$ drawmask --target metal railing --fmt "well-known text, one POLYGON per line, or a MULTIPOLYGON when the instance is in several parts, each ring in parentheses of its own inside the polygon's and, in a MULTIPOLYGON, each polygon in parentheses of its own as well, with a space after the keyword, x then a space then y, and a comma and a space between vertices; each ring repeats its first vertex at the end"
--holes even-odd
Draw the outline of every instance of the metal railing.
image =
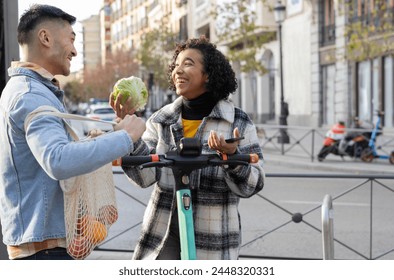
MULTIPOLYGON (((383 247, 387 240, 391 240, 394 233, 387 230, 374 227, 375 224, 389 225, 391 221, 384 221, 392 216, 393 209, 384 208, 385 213, 381 215, 374 214, 374 209, 378 208, 377 214, 382 211, 381 206, 394 208, 394 203, 390 202, 388 206, 375 200, 379 197, 386 199, 390 196, 379 193, 385 190, 394 196, 394 175, 355 175, 333 174, 266 174, 266 185, 262 192, 248 199, 246 204, 242 204, 244 213, 240 216, 252 219, 248 223, 243 222, 243 242, 241 250, 240 258, 279 259, 334 259, 334 245, 341 249, 336 251, 336 257, 342 259, 381 259, 385 258, 394 259, 394 243, 383 247), (368 208, 369 218, 348 216, 336 210, 336 225, 335 237, 333 230, 333 216, 332 205, 336 203, 341 204, 344 197, 354 202, 350 204, 349 209, 356 208, 361 191, 364 206, 368 208), (322 193, 330 193, 329 197, 325 197, 323 202, 309 209, 300 206, 304 196, 309 196, 311 191, 305 190, 306 185, 316 188, 322 186, 322 193), (283 180, 289 179, 289 189, 300 195, 295 203, 300 208, 292 209, 275 200, 275 196, 268 187, 273 185, 276 192, 283 188, 281 198, 289 193, 283 180), (306 244, 300 249, 291 249, 297 246, 301 239, 306 244), (342 191, 334 193, 340 184, 342 191), (316 214, 320 208, 322 212, 319 218, 316 214), (278 251, 279 246, 285 253, 278 251), (269 222, 272 213, 276 213, 269 222), (297 225, 304 225, 306 229, 297 225), (316 238, 316 232, 320 237, 316 238), (354 243, 354 239, 360 242, 354 243), (317 179, 319 184, 314 183, 317 179), (363 241, 360 236, 365 237, 363 241), (327 184, 327 188, 322 185, 327 184), (295 238, 296 242, 292 242, 295 238), (362 249, 358 248, 362 245, 362 249)), ((116 234, 110 235, 108 239, 94 250, 118 252, 132 252, 139 233, 142 218, 141 214, 141 220, 136 221, 132 224, 128 224, 116 234), (126 238, 129 248, 112 246, 121 237, 126 238), (133 235, 134 241, 131 241, 133 235)), ((146 206, 146 202, 127 192, 117 186, 118 195, 125 195, 134 202, 128 203, 122 203, 119 207, 135 208, 139 205, 144 210, 146 206)), ((114 174, 124 174, 121 170, 114 174)))
MULTIPOLYGON (((335 245, 347 252, 346 254, 340 253, 337 257, 343 259, 380 259, 388 256, 394 252, 394 244, 387 248, 375 248, 377 244, 384 244, 386 240, 391 240, 391 237, 394 232, 382 232, 377 228, 373 226, 379 219, 381 224, 388 224, 384 220, 388 218, 387 213, 383 216, 375 216, 373 210, 380 206, 379 202, 375 204, 373 198, 376 193, 382 189, 388 190, 390 194, 394 194, 394 187, 384 183, 385 180, 393 184, 394 175, 355 175, 333 174, 268 174, 268 177, 283 178, 287 178, 291 179, 291 184, 295 189, 299 186, 297 181, 302 178, 307 180, 318 179, 319 184, 323 184, 323 179, 334 180, 329 188, 338 185, 338 179, 342 184, 347 180, 355 180, 359 181, 353 186, 342 186, 346 189, 332 197, 333 202, 337 201, 346 197, 348 198, 364 189, 364 194, 368 196, 362 198, 369 201, 366 205, 369 210, 369 219, 349 217, 349 220, 341 221, 342 225, 336 225, 336 237, 333 238, 335 245), (362 245, 368 245, 368 249, 364 248, 362 249, 358 248, 359 244, 353 244, 354 240, 359 239, 361 234, 365 237, 363 241, 362 245), (343 238, 339 237, 338 233, 343 231, 343 238), (341 229, 341 227, 348 227, 348 230, 341 229), (357 232, 356 228, 359 228, 361 232, 357 232), (382 236, 386 238, 379 238, 382 236)), ((323 206, 320 204, 310 209, 302 211, 294 211, 288 209, 272 199, 262 191, 262 192, 256 195, 273 206, 277 208, 290 218, 272 228, 266 230, 259 235, 242 245, 242 247, 258 247, 257 245, 259 240, 266 239, 271 235, 276 234, 285 227, 288 227, 294 223, 300 223, 312 229, 311 236, 313 231, 321 235, 323 234, 316 221, 310 221, 305 218, 312 215, 323 206)), ((301 248, 306 252, 297 252, 296 256, 283 255, 265 250, 266 256, 259 255, 258 258, 303 259, 321 259, 320 251, 322 238, 320 237, 318 241, 308 243, 308 248, 301 248)), ((276 241, 286 248, 287 252, 292 245, 290 241, 285 247, 284 243, 291 239, 287 235, 287 238, 276 241)), ((342 217, 336 213, 336 220, 340 220, 342 217)), ((293 232, 294 237, 302 233, 293 232)), ((307 181, 303 180, 301 186, 307 181)), ((275 188, 279 188, 276 184, 275 188)))
POLYGON ((323 253, 323 259, 326 260, 330 260, 334 259, 334 240, 333 217, 333 212, 332 197, 328 194, 326 194, 323 200, 323 203, 321 208, 322 220, 322 231, 323 253))
MULTIPOLYGON (((268 149, 272 152, 284 155, 291 154, 295 154, 310 158, 312 162, 313 162, 323 145, 323 141, 328 130, 323 128, 317 128, 294 126, 268 125, 256 124, 257 131, 260 141, 260 145, 263 149, 268 149), (277 140, 280 136, 280 131, 285 127, 290 139, 290 144, 281 143, 277 140)), ((375 146, 379 152, 384 155, 390 155, 393 150, 394 152, 394 135, 389 133, 382 133, 377 137, 375 146)), ((346 132, 370 132, 370 130, 362 129, 356 129, 346 128, 346 132)))

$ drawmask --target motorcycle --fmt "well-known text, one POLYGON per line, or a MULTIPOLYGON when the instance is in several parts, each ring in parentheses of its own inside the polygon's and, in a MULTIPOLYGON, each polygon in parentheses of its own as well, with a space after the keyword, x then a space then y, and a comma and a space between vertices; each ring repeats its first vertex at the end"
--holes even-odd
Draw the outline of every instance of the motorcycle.
MULTIPOLYGON (((319 152, 317 156, 319 162, 323 161, 329 154, 337 155, 342 157, 347 156, 354 158, 358 158, 361 157, 362 151, 367 148, 369 144, 369 140, 371 136, 371 132, 369 131, 362 132, 358 131, 349 131, 345 134, 345 126, 344 122, 339 122, 333 125, 327 133, 323 143, 323 146, 319 152)), ((357 117, 354 120, 353 128, 371 129, 372 128, 370 124, 361 122, 357 117)))

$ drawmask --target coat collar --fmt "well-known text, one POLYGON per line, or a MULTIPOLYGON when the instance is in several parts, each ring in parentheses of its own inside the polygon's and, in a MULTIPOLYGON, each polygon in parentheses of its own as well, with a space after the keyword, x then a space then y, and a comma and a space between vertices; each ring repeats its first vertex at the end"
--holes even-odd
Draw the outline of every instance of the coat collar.
MULTIPOLYGON (((152 117, 152 121, 158 123, 165 125, 170 125, 174 124, 180 120, 182 101, 182 97, 178 97, 174 102, 165 106, 154 114, 152 117)), ((234 106, 232 102, 228 100, 220 100, 214 107, 212 111, 206 118, 209 119, 222 119, 230 123, 234 123, 234 106)))
POLYGON ((46 79, 59 88, 60 88, 60 84, 58 80, 48 71, 39 65, 31 62, 14 61, 12 62, 11 63, 11 68, 23 68, 31 70, 37 73, 41 76, 46 79))

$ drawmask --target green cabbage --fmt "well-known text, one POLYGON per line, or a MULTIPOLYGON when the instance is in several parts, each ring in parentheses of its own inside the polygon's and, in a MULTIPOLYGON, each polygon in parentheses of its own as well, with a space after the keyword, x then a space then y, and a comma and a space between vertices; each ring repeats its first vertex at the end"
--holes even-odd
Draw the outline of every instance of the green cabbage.
POLYGON ((127 78, 123 78, 117 81, 114 86, 112 96, 115 101, 117 97, 121 93, 121 99, 120 101, 123 106, 130 96, 131 98, 132 108, 136 108, 137 112, 144 109, 148 99, 148 92, 146 87, 144 83, 141 79, 137 77, 132 76, 127 78))

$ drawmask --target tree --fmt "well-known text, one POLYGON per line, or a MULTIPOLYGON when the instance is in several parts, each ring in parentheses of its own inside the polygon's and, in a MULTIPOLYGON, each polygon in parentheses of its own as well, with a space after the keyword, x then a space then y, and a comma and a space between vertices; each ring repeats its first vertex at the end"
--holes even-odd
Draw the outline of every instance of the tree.
MULTIPOLYGON (((228 48, 227 57, 232 61, 236 61, 241 62, 241 71, 247 73, 252 71, 256 71, 263 74, 267 71, 263 64, 259 62, 256 58, 257 53, 263 48, 265 43, 272 41, 275 37, 275 32, 272 32, 268 27, 256 25, 257 14, 256 16, 255 5, 250 5, 250 0, 242 0, 238 1, 235 0, 231 1, 226 1, 216 6, 213 14, 216 20, 217 25, 216 27, 219 43, 226 45, 228 48)), ((261 2, 265 5, 266 0, 257 0, 256 3, 261 2)))
POLYGON ((104 66, 100 65, 93 69, 84 71, 83 94, 83 100, 87 101, 91 98, 108 98, 110 93, 114 85, 118 79, 131 76, 136 74, 138 70, 138 65, 131 52, 131 50, 118 50, 118 51, 110 55, 108 61, 104 66))
MULTIPOLYGON (((253 6, 250 0, 228 0, 226 1, 219 1, 220 4, 216 5, 212 14, 216 20, 216 27, 219 44, 229 47, 226 55, 230 61, 239 63, 241 72, 248 74, 249 80, 252 84, 252 77, 255 73, 264 74, 268 71, 257 57, 258 53, 264 48, 264 44, 273 40, 276 33, 265 26, 256 25, 257 14, 256 16, 256 7, 259 1, 265 6, 265 0, 259 0, 255 1, 253 6)), ((253 89, 251 85, 253 100, 257 100, 257 89, 253 89)), ((254 112, 253 116, 256 120, 257 103, 254 101, 254 112)))
POLYGON ((141 65, 148 73, 153 74, 155 85, 161 88, 168 88, 168 83, 167 70, 176 41, 176 35, 172 32, 168 26, 166 18, 164 17, 161 22, 160 27, 152 30, 142 35, 141 44, 137 51, 137 57, 141 65))
POLYGON ((130 50, 120 50, 110 55, 105 65, 97 65, 96 68, 89 69, 85 69, 83 73, 83 82, 77 80, 69 82, 64 86, 64 90, 67 97, 72 103, 88 102, 90 98, 108 99, 110 92, 112 92, 113 87, 117 80, 124 77, 128 77, 136 74, 138 70, 138 64, 132 55, 130 50))
POLYGON ((75 104, 77 104, 83 101, 83 85, 80 81, 76 80, 74 80, 70 82, 66 83, 63 89, 65 93, 65 95, 69 101, 75 104))
POLYGON ((390 51, 394 50, 394 44, 393 37, 394 33, 393 16, 393 7, 388 7, 388 1, 384 0, 376 0, 359 5, 355 1, 345 0, 345 7, 348 17, 348 23, 346 26, 345 33, 348 40, 346 48, 346 59, 352 61, 362 61, 374 58, 390 51))

